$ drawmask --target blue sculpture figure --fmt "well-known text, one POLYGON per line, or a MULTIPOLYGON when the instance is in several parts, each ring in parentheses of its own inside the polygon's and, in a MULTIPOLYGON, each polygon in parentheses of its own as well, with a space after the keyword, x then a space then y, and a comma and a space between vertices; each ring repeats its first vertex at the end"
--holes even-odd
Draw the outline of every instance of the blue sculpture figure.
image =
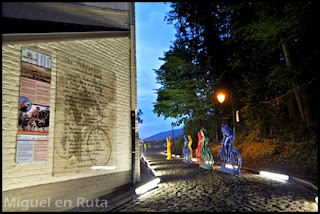
POLYGON ((223 132, 223 136, 222 143, 225 148, 226 146, 228 157, 230 157, 230 150, 232 147, 233 142, 235 138, 235 136, 231 128, 224 124, 222 124, 221 129, 222 134, 223 132))
POLYGON ((207 146, 209 142, 209 138, 206 131, 202 126, 200 130, 202 137, 202 146, 199 153, 201 164, 198 166, 205 169, 214 169, 213 165, 214 163, 213 155, 212 152, 208 146, 207 146))
POLYGON ((242 163, 242 161, 240 153, 237 149, 232 147, 233 142, 235 138, 235 134, 233 132, 231 128, 224 124, 222 124, 221 128, 222 134, 223 132, 222 146, 218 151, 218 161, 221 167, 220 170, 223 171, 240 174, 240 170, 242 163), (231 166, 228 167, 226 164, 231 162, 231 166), (231 169, 231 171, 226 169, 226 167, 230 169, 231 169))
POLYGON ((191 161, 191 154, 190 150, 188 146, 189 142, 188 137, 186 134, 184 135, 185 141, 184 147, 182 152, 183 158, 183 162, 189 163, 193 163, 191 161))

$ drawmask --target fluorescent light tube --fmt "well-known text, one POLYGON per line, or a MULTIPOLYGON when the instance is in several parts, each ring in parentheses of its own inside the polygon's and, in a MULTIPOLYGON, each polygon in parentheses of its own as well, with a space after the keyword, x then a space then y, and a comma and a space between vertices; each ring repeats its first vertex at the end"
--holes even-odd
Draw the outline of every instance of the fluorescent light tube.
POLYGON ((260 175, 265 177, 274 178, 282 180, 289 180, 289 176, 287 175, 275 173, 268 172, 264 171, 260 171, 259 173, 260 175))
POLYGON ((135 193, 139 195, 144 193, 158 186, 158 182, 159 184, 161 180, 160 178, 156 178, 147 183, 141 186, 136 189, 135 188, 135 193))
POLYGON ((113 170, 117 168, 117 166, 92 166, 91 168, 95 170, 101 169, 108 170, 113 170))

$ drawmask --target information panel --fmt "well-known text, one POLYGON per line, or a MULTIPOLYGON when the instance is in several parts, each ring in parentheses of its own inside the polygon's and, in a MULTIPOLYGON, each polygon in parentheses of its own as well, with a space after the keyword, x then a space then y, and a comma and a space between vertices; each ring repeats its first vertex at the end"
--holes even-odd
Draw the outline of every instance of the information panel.
POLYGON ((17 141, 16 160, 16 164, 35 163, 40 163, 47 162, 48 160, 48 138, 47 136, 35 135, 17 135, 17 141))
POLYGON ((20 92, 19 107, 19 115, 18 132, 29 133, 49 133, 50 102, 51 84, 51 69, 52 59, 48 56, 22 47, 21 70, 20 92))

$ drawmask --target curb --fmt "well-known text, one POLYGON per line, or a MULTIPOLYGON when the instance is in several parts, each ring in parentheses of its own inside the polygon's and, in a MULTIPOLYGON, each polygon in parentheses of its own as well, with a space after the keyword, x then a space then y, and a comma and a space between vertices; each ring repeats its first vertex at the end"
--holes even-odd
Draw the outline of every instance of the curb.
POLYGON ((316 197, 318 194, 318 187, 311 183, 305 180, 299 178, 293 177, 290 176, 290 179, 294 180, 292 181, 299 184, 303 186, 308 190, 311 191, 316 197))
MULTIPOLYGON (((305 180, 295 177, 289 175, 291 181, 293 181, 295 183, 299 184, 303 186, 314 194, 317 195, 318 195, 318 187, 313 184, 310 182, 306 180, 305 180)), ((246 168, 241 168, 241 170, 243 170, 251 172, 258 174, 259 174, 259 171, 255 170, 256 169, 246 168)))
MULTIPOLYGON (((134 188, 133 190, 130 194, 130 195, 122 199, 118 202, 114 204, 113 204, 107 208, 99 211, 106 212, 110 212, 129 202, 133 200, 138 197, 140 196, 134 193, 134 188)), ((154 173, 152 171, 148 166, 144 159, 140 158, 140 162, 142 162, 145 166, 149 172, 150 173, 151 173, 153 178, 155 177, 154 173)), ((138 186, 144 183, 146 183, 152 180, 153 179, 151 179, 144 182, 140 182, 134 185, 134 187, 138 186)))

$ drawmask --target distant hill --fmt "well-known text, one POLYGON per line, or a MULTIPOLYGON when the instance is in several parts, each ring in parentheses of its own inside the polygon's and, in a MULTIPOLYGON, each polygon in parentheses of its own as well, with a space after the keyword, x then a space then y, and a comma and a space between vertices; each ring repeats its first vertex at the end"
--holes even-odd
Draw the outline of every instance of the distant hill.
MULTIPOLYGON (((143 139, 144 142, 149 141, 159 141, 166 140, 166 137, 171 136, 172 138, 172 130, 168 131, 167 131, 156 134, 147 138, 143 139)), ((174 134, 174 137, 175 139, 179 137, 183 136, 183 130, 182 128, 180 129, 173 130, 174 134)))

